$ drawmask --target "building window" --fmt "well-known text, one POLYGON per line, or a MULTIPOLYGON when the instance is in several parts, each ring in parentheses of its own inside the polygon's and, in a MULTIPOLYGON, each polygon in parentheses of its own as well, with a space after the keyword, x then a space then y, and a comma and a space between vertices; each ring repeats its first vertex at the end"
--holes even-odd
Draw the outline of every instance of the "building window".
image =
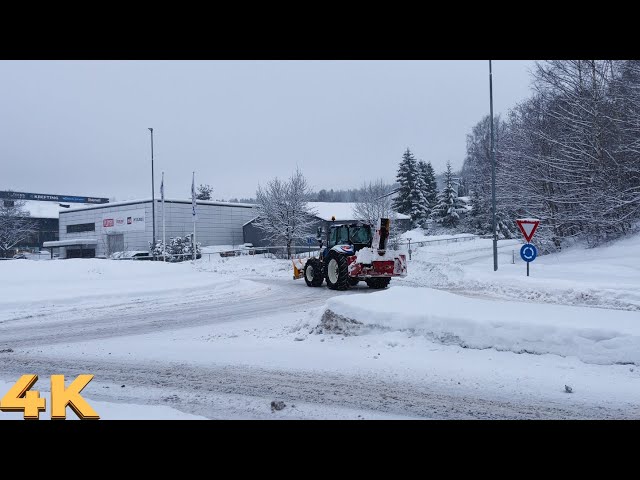
POLYGON ((75 233, 84 232, 95 231, 95 223, 84 223, 86 224, 81 224, 67 225, 67 233, 75 233))
POLYGON ((4 207, 10 208, 8 207, 14 207, 15 205, 15 204, 14 200, 4 200, 4 207))

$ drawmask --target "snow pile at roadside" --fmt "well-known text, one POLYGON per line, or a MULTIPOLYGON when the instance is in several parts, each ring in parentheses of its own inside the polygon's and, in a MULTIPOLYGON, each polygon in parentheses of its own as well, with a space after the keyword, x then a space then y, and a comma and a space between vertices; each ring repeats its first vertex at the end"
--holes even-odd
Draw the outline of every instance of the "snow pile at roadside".
POLYGON ((283 259, 268 258, 261 254, 255 255, 244 255, 233 257, 221 257, 218 255, 205 256, 201 259, 195 262, 194 267, 197 271, 226 275, 236 278, 242 275, 271 278, 272 277, 291 278, 293 274, 293 268, 291 260, 283 259))
POLYGON ((252 282, 236 280, 209 272, 198 272, 190 262, 172 263, 145 261, 116 261, 100 259, 69 259, 45 262, 14 261, 0 262, 0 310, 17 305, 39 302, 64 302, 94 299, 121 301, 141 295, 176 294, 187 293, 197 288, 214 289, 246 289, 255 286, 252 282))
POLYGON ((438 290, 423 288, 395 287, 375 294, 332 297, 327 302, 317 330, 345 331, 349 333, 365 333, 369 331, 404 331, 412 335, 422 335, 437 343, 457 345, 467 348, 482 349, 490 348, 517 353, 554 354, 565 356, 574 356, 587 363, 606 364, 626 363, 640 365, 640 315, 632 312, 565 306, 488 300, 465 297, 438 290))
POLYGON ((408 278, 399 281, 406 285, 443 288, 471 293, 477 292, 494 297, 550 303, 591 306, 636 311, 640 311, 640 256, 636 253, 640 247, 640 236, 636 235, 605 246, 589 249, 578 246, 556 254, 540 256, 531 264, 531 277, 526 277, 526 264, 519 258, 520 240, 502 240, 498 242, 499 271, 493 272, 492 240, 480 239, 470 242, 420 247, 415 250, 411 261, 408 266, 408 278))

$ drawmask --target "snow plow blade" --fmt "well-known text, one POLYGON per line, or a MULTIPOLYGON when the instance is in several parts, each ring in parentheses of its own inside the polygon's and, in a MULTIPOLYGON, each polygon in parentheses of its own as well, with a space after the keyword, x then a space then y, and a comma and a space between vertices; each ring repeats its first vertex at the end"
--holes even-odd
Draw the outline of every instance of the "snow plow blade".
POLYGON ((293 277, 294 280, 299 279, 304 277, 304 267, 306 263, 307 259, 306 258, 304 259, 292 259, 293 267, 294 270, 293 277))

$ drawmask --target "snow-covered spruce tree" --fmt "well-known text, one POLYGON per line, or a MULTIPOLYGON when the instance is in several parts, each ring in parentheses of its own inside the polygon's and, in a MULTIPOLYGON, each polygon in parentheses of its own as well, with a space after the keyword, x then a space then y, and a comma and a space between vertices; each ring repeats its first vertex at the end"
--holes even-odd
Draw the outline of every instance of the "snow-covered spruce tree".
POLYGON ((29 211, 25 209, 25 201, 14 200, 0 203, 0 256, 7 256, 11 253, 11 249, 37 232, 37 224, 30 216, 29 211))
POLYGON ((276 178, 268 182, 265 188, 259 186, 256 193, 257 211, 258 216, 254 225, 265 233, 267 239, 277 244, 282 242, 286 246, 288 259, 291 257, 291 247, 298 241, 302 241, 310 234, 314 224, 313 210, 308 207, 307 200, 310 190, 305 178, 298 168, 295 172, 286 182, 276 178))
POLYGON ((396 197, 393 202, 393 207, 396 211, 410 216, 413 224, 416 225, 423 221, 426 213, 425 208, 426 201, 423 194, 423 183, 420 177, 417 161, 410 150, 407 148, 399 165, 396 179, 399 186, 396 197))
POLYGON ((414 189, 412 190, 410 195, 411 199, 412 207, 410 216, 414 227, 423 226, 429 214, 430 210, 428 202, 425 195, 426 185, 422 176, 418 170, 416 177, 414 189))
POLYGON ((423 195, 426 201, 426 216, 430 215, 437 202, 437 185, 435 172, 430 161, 428 162, 421 161, 418 162, 418 169, 423 182, 423 195))
POLYGON ((460 217, 459 213, 464 209, 462 203, 457 196, 457 186, 454 182, 453 175, 450 162, 447 162, 447 168, 445 172, 445 185, 438 197, 438 202, 433 210, 433 218, 439 223, 446 227, 456 227, 460 221, 460 217))

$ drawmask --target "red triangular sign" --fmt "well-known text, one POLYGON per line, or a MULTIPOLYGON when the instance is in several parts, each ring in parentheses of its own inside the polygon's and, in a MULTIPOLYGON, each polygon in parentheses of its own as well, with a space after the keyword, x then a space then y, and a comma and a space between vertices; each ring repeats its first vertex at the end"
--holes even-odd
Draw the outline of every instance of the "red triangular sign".
POLYGON ((518 226, 528 244, 533 237, 538 227, 540 220, 536 219, 517 219, 516 221, 518 226))

